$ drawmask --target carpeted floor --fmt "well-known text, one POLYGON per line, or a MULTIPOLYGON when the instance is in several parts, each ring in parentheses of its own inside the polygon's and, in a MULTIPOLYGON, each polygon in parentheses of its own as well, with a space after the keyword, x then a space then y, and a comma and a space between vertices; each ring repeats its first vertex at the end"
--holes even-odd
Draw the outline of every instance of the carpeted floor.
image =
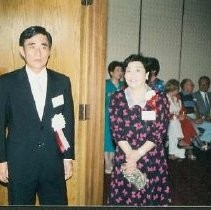
MULTIPOLYGON (((196 161, 186 159, 180 162, 176 161, 169 160, 169 168, 170 184, 172 192, 172 206, 211 206, 211 151, 203 152, 195 149, 194 153, 197 157, 196 161)), ((104 204, 106 204, 106 200, 110 181, 110 175, 105 175, 104 182, 104 204)))

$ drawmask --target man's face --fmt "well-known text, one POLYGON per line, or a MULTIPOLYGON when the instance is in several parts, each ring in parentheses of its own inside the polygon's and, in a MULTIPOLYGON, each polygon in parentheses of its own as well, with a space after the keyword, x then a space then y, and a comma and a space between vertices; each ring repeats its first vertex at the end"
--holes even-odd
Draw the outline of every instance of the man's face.
POLYGON ((207 92, 209 88, 209 83, 206 79, 202 79, 199 84, 199 90, 205 92, 207 92))
POLYGON ((48 40, 46 36, 42 34, 38 34, 28 39, 26 39, 23 47, 20 47, 20 53, 23 57, 28 67, 35 72, 38 73, 45 67, 46 67, 50 54, 50 48, 48 40))

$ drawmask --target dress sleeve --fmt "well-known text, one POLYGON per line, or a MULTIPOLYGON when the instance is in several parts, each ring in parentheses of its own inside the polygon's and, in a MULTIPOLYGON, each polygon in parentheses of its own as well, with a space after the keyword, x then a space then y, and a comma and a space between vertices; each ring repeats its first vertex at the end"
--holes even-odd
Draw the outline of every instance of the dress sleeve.
POLYGON ((165 93, 160 93, 158 99, 156 106, 156 120, 152 122, 151 126, 148 126, 147 129, 147 140, 151 141, 157 145, 161 144, 166 137, 169 123, 170 117, 169 107, 169 103, 165 93))
POLYGON ((116 143, 119 141, 126 140, 125 138, 124 131, 124 126, 123 113, 122 109, 120 105, 120 102, 117 95, 121 93, 116 93, 112 95, 110 102, 109 108, 110 126, 111 130, 111 134, 113 138, 116 143))

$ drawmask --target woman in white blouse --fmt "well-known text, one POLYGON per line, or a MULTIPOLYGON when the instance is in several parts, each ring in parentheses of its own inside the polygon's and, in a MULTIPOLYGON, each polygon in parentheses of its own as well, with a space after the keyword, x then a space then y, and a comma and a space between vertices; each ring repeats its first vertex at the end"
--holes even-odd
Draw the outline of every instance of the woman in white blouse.
POLYGON ((181 101, 178 97, 179 89, 180 85, 179 81, 175 80, 176 79, 171 79, 166 83, 165 90, 170 104, 170 108, 171 118, 168 129, 169 147, 169 159, 175 160, 176 159, 184 159, 185 157, 185 149, 181 148, 178 147, 178 142, 184 137, 181 126, 180 120, 183 120, 185 117, 183 113, 181 115, 182 106, 181 101))

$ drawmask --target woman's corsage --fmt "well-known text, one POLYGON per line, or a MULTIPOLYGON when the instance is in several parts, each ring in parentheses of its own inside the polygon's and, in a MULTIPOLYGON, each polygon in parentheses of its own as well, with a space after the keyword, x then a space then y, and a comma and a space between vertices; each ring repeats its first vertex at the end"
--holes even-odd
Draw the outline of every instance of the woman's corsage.
POLYGON ((70 149, 70 146, 64 134, 62 129, 66 127, 65 126, 66 123, 63 115, 61 113, 59 114, 55 114, 53 118, 52 119, 52 128, 54 129, 56 136, 56 142, 59 149, 63 154, 69 147, 70 149))
POLYGON ((146 99, 146 104, 152 108, 152 110, 155 110, 156 112, 156 101, 158 100, 158 96, 154 90, 150 90, 148 91, 147 92, 145 97, 146 99))

